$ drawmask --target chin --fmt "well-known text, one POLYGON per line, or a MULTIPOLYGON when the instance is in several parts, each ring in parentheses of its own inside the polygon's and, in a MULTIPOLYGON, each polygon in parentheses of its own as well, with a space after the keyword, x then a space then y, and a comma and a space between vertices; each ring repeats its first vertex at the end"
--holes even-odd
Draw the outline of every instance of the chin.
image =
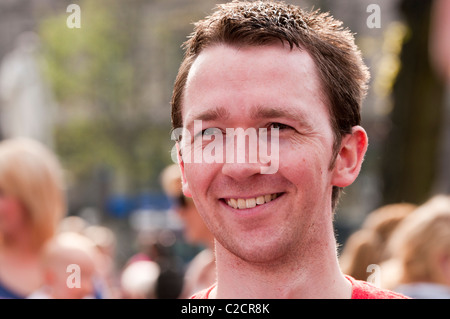
POLYGON ((235 242, 228 245, 221 245, 231 253, 246 262, 256 264, 261 264, 259 263, 267 264, 271 264, 279 262, 284 259, 283 257, 287 255, 291 251, 288 247, 288 245, 283 245, 279 242, 275 242, 262 244, 257 244, 253 243, 250 245, 245 245, 245 241, 238 241, 240 242, 235 242))

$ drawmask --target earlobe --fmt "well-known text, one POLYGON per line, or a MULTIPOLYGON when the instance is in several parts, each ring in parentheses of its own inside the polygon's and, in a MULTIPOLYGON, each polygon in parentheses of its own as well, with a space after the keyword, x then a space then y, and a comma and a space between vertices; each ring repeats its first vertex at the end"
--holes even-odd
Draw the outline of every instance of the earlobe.
POLYGON ((178 142, 176 144, 177 151, 177 155, 178 163, 180 167, 181 172, 182 184, 182 188, 183 194, 187 197, 192 197, 188 184, 187 179, 186 181, 185 174, 184 163, 181 155, 180 146, 178 142))
POLYGON ((333 177, 332 182, 333 186, 342 187, 346 187, 353 183, 359 174, 364 157, 368 144, 368 138, 364 129, 359 126, 354 126, 352 129, 352 133, 345 135, 342 139, 340 151, 339 151, 333 171, 333 177))

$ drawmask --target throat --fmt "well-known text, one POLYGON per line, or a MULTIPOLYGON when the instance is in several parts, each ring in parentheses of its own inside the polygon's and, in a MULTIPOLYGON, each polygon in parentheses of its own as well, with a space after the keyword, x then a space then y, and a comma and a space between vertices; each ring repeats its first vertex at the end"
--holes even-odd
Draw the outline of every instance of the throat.
POLYGON ((228 251, 216 242, 216 259, 218 284, 214 292, 218 298, 251 298, 266 299, 281 298, 285 299, 296 298, 306 299, 311 298, 348 298, 351 294, 351 285, 341 273, 337 259, 336 250, 331 247, 313 248, 305 248, 292 255, 270 262, 252 263, 241 259, 228 251))

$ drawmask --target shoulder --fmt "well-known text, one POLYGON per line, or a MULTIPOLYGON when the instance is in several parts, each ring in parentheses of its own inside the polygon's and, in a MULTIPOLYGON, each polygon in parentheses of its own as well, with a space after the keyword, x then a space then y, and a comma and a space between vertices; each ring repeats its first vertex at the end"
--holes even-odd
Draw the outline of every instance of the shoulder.
POLYGON ((379 288, 365 281, 357 280, 347 275, 345 277, 351 282, 352 286, 352 299, 410 299, 410 298, 401 294, 388 290, 379 288))
POLYGON ((189 298, 192 299, 208 299, 209 297, 210 292, 213 290, 216 285, 217 284, 214 284, 208 288, 202 290, 198 292, 189 298))

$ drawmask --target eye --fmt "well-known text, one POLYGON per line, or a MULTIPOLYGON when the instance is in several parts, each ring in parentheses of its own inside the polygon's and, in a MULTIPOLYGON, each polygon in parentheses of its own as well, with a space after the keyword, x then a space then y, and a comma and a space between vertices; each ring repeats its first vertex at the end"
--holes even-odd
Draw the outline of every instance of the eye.
POLYGON ((207 136, 218 135, 222 133, 220 129, 216 128, 208 128, 203 130, 202 129, 201 135, 203 136, 207 136))
POLYGON ((291 126, 276 122, 269 124, 269 128, 274 128, 280 130, 292 129, 292 127, 291 126))
POLYGON ((204 136, 212 136, 216 134, 217 135, 221 134, 222 132, 220 129, 216 128, 208 128, 206 129, 202 129, 204 130, 200 131, 194 135, 194 139, 201 138, 204 136))

